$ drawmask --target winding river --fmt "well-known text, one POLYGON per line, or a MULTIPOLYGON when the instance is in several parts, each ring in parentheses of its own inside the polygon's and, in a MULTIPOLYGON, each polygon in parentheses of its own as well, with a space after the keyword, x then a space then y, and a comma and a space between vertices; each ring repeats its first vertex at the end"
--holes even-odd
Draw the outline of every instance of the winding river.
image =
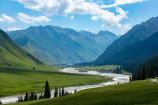
MULTIPOLYGON (((70 93, 74 93, 74 90, 78 91, 76 92, 83 90, 93 88, 101 87, 110 85, 114 85, 120 83, 118 84, 128 83, 129 81, 129 75, 120 74, 110 73, 106 73, 95 71, 81 71, 75 68, 65 68, 61 70, 60 71, 60 72, 69 73, 79 74, 94 75, 104 76, 111 77, 112 79, 112 81, 110 81, 102 83, 91 85, 75 86, 70 87, 66 87, 65 90, 70 93)), ((25 96, 23 95, 16 95, 12 96, 4 97, 0 98, 0 101, 3 103, 1 104, 17 103, 18 101, 18 97, 22 96, 23 97, 25 96)), ((53 98, 54 90, 51 91, 52 97, 50 98, 53 98)))

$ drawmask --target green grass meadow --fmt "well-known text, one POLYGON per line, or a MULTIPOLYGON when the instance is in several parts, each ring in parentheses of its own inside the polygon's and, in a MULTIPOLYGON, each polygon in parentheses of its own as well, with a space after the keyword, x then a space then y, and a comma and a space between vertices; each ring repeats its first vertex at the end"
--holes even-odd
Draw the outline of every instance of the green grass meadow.
POLYGON ((57 70, 57 68, 45 67, 37 67, 34 71, 31 67, 25 68, 12 68, 6 67, 8 68, 0 68, 0 97, 5 96, 19 94, 24 93, 27 91, 44 91, 44 89, 45 81, 48 80, 52 89, 56 86, 72 86, 96 83, 96 82, 100 82, 107 81, 108 79, 104 77, 97 76, 83 75, 78 75, 72 74, 62 73, 57 70))
POLYGON ((139 81, 133 82, 126 84, 110 86, 98 88, 85 90, 75 94, 59 98, 57 98, 49 100, 45 100, 40 102, 35 103, 28 102, 30 103, 20 103, 16 105, 158 105, 158 83, 152 82, 148 80, 144 80, 146 81, 139 81))

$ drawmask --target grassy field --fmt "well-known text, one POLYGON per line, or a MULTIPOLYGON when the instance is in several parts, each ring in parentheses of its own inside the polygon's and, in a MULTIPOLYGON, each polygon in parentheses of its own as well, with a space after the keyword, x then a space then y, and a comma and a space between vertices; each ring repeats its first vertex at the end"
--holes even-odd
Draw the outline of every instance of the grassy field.
POLYGON ((30 103, 20 103, 16 105, 158 105, 158 83, 155 83, 148 80, 144 80, 146 81, 141 81, 133 82, 126 84, 111 86, 99 88, 86 90, 80 92, 75 94, 59 98, 43 101, 35 103, 28 102, 30 103))
POLYGON ((47 67, 36 67, 36 68, 34 71, 31 67, 23 68, 11 68, 7 67, 9 68, 0 68, 0 97, 4 96, 13 95, 20 93, 23 93, 27 91, 44 91, 43 85, 44 86, 46 80, 48 80, 50 84, 51 88, 53 88, 56 86, 70 86, 79 85, 90 84, 98 82, 102 82, 108 80, 107 78, 98 76, 82 75, 67 74, 58 72, 56 68, 47 67), (38 69, 40 68, 40 70, 38 69))
POLYGON ((120 66, 116 65, 105 65, 103 66, 89 66, 81 67, 78 69, 83 70, 89 70, 102 71, 110 71, 115 69, 120 66))

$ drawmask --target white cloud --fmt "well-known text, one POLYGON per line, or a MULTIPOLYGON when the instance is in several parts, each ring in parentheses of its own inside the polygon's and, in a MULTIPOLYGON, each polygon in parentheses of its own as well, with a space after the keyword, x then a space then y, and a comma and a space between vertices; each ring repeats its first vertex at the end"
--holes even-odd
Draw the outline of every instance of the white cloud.
POLYGON ((16 22, 15 21, 12 17, 5 14, 1 14, 0 17, 0 22, 12 23, 16 22))
POLYGON ((146 1, 144 0, 116 0, 115 3, 115 4, 120 5, 131 4, 141 2, 146 1))
POLYGON ((123 34, 132 28, 132 25, 130 24, 125 24, 125 26, 124 24, 120 33, 123 35, 125 35, 123 34))
POLYGON ((22 13, 18 13, 17 17, 21 22, 28 23, 37 23, 48 22, 51 20, 45 16, 38 16, 38 17, 27 15, 29 14, 22 13))
POLYGON ((74 16, 70 16, 70 18, 72 21, 75 17, 74 16))
POLYGON ((99 20, 99 17, 97 16, 93 16, 92 15, 91 20, 95 21, 99 20))
POLYGON ((132 4, 146 1, 148 0, 115 0, 115 2, 113 4, 105 5, 100 6, 103 8, 107 8, 116 7, 121 5, 132 4))
MULTIPOLYGON (((104 4, 105 0, 15 0, 17 1, 22 4, 23 4, 25 8, 33 10, 44 13, 46 15, 68 15, 77 14, 84 15, 86 14, 91 16, 91 20, 98 21, 96 20, 101 20, 106 26, 107 27, 114 28, 112 29, 117 28, 121 30, 123 30, 126 25, 127 27, 127 24, 123 24, 122 21, 126 19, 128 19, 127 12, 118 6, 123 5, 137 3, 142 2, 147 0, 113 0, 115 2, 113 2, 110 0, 107 5, 103 5, 103 2, 104 4), (112 8, 110 7, 114 7, 116 8, 116 12, 112 12, 106 9, 107 8, 112 8)), ((27 23, 31 23, 29 22, 33 19, 29 16, 23 16, 23 15, 19 17, 28 17, 25 19, 20 19, 23 21, 27 23)), ((71 16, 70 19, 72 19, 75 17, 71 16)), ((37 20, 36 18, 35 20, 37 20)))
POLYGON ((7 27, 7 31, 12 31, 21 30, 23 28, 15 27, 7 27))
POLYGON ((58 11, 57 8, 61 7, 60 9, 62 9, 61 4, 62 5, 64 9, 64 4, 65 6, 67 1, 65 0, 15 0, 18 1, 20 3, 24 4, 24 7, 30 9, 42 12, 45 12, 46 14, 51 12, 58 11), (63 2, 63 6, 62 4, 63 2))
MULTIPOLYGON (((91 15, 93 20, 97 20, 93 18, 95 18, 96 17, 111 27, 116 27, 120 28, 122 26, 121 22, 122 20, 127 18, 126 14, 121 8, 117 9, 117 14, 114 13, 107 10, 102 9, 100 5, 94 2, 88 2, 85 0, 17 0, 18 2, 23 4, 25 8, 26 8, 42 12, 46 14, 63 14, 61 15, 78 14, 82 15, 86 14, 91 15)), ((28 22, 30 22, 30 18, 29 21, 25 21, 28 22)))

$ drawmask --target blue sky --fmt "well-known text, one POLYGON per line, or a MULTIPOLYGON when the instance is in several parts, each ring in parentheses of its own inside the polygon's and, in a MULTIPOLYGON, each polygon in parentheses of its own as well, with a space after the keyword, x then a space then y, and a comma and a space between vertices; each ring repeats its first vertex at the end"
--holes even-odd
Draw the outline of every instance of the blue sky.
POLYGON ((85 30, 93 32, 97 32, 101 30, 106 30, 111 31, 117 34, 121 34, 126 32, 133 26, 147 20, 148 19, 152 17, 158 16, 158 9, 157 4, 158 6, 158 0, 1 0, 0 7, 0 28, 1 28, 7 31, 10 30, 15 30, 22 29, 26 28, 30 26, 47 25, 52 25, 64 27, 71 28, 78 30, 85 30))

